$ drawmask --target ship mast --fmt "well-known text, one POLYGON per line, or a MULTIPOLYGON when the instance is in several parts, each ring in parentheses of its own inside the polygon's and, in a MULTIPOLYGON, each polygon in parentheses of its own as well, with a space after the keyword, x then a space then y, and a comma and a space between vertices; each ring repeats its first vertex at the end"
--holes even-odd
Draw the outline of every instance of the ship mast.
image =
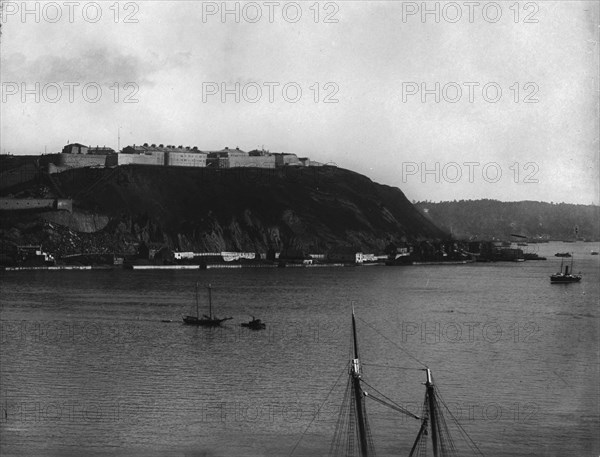
POLYGON ((200 317, 199 316, 199 308, 198 295, 198 291, 199 285, 198 287, 198 282, 196 282, 195 298, 196 304, 196 318, 200 317))
POLYGON ((361 371, 360 363, 358 355, 358 350, 354 309, 352 315, 352 324, 354 348, 354 358, 352 361, 351 372, 355 402, 355 407, 358 426, 360 451, 361 451, 361 456, 366 457, 368 456, 368 446, 364 415, 363 412, 363 393, 360 385, 361 371))
POLYGON ((430 369, 426 369, 427 380, 425 384, 428 399, 429 413, 431 426, 433 451, 434 457, 438 457, 438 438, 437 421, 435 404, 434 399, 434 388, 430 369))
POLYGON ((414 414, 381 393, 362 379, 362 370, 359 356, 355 313, 352 309, 352 318, 353 353, 351 356, 349 372, 346 389, 329 455, 371 457, 375 456, 365 405, 365 398, 369 398, 396 411, 421 421, 421 425, 414 443, 410 451, 409 457, 427 455, 428 445, 428 435, 431 434, 433 457, 441 457, 445 455, 463 455, 456 447, 450 436, 450 430, 444 416, 443 408, 447 410, 455 424, 460 428, 462 437, 466 442, 472 454, 483 455, 477 446, 471 439, 455 418, 439 395, 433 381, 432 373, 429 368, 425 368, 426 376, 426 389, 421 418, 414 414), (369 393, 363 391, 361 384, 369 386, 369 393))
POLYGON ((574 253, 571 253, 571 274, 573 274, 573 265, 574 253))

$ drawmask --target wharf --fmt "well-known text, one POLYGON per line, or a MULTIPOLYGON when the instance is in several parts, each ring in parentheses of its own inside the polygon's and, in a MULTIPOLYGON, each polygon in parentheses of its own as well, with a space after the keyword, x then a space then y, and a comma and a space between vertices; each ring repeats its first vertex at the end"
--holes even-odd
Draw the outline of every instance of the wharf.
POLYGON ((8 267, 2 267, 2 270, 7 271, 34 271, 38 270, 45 271, 51 271, 74 270, 111 270, 114 268, 111 266, 107 266, 73 265, 56 265, 52 266, 30 266, 8 267))
POLYGON ((412 262, 412 265, 461 265, 466 264, 475 263, 475 260, 463 260, 459 261, 416 261, 412 262))

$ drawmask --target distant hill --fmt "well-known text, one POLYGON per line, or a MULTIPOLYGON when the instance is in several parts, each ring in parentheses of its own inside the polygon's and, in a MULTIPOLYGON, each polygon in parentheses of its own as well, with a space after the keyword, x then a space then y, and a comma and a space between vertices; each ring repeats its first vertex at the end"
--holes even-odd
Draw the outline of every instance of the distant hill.
POLYGON ((413 206, 399 189, 375 183, 365 176, 338 167, 290 167, 278 169, 235 168, 230 169, 139 166, 75 169, 58 174, 37 176, 34 180, 3 189, 2 196, 49 198, 73 198, 73 213, 45 211, 41 213, 3 212, 0 230, 0 240, 6 245, 43 243, 45 250, 61 255, 85 252, 126 252, 142 241, 149 245, 163 246, 182 251, 214 252, 225 251, 261 251, 291 249, 312 253, 323 252, 341 246, 353 247, 366 252, 382 252, 388 244, 403 241, 433 240, 447 238, 446 234, 413 206))
POLYGON ((530 240, 538 239, 553 240, 575 240, 575 227, 578 228, 577 238, 595 241, 600 240, 600 207, 591 205, 579 205, 560 203, 549 203, 532 201, 508 202, 484 199, 485 200, 466 200, 434 203, 428 202, 417 202, 416 205, 423 214, 439 227, 449 232, 457 239, 477 239, 482 240, 495 238, 507 240, 511 239, 511 233, 525 236, 530 240))

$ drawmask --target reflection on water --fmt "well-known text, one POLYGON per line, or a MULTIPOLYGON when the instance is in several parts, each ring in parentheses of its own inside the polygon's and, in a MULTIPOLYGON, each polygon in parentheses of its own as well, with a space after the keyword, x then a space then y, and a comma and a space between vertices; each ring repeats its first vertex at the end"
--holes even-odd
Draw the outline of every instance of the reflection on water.
MULTIPOLYGON (((594 244, 539 245, 538 254, 549 256, 546 262, 502 263, 479 265, 399 267, 152 272, 115 271, 2 273, 2 352, 0 370, 2 414, 0 436, 2 455, 165 455, 286 456, 305 433, 293 455, 326 455, 338 415, 350 351, 350 307, 355 302, 366 380, 410 410, 418 411, 422 402, 424 377, 419 361, 424 361, 432 370, 440 390, 450 408, 487 456, 599 454, 597 369, 599 259, 588 255, 594 244), (181 325, 181 315, 192 310, 196 280, 213 285, 213 302, 217 315, 235 317, 222 328, 208 329, 181 325), (550 286, 549 277, 561 262, 552 254, 566 250, 576 252, 575 269, 585 276, 580 284, 550 286), (253 315, 266 321, 267 329, 258 333, 238 326, 253 315)), ((371 426, 379 455, 408 454, 420 424, 369 403, 371 426)))

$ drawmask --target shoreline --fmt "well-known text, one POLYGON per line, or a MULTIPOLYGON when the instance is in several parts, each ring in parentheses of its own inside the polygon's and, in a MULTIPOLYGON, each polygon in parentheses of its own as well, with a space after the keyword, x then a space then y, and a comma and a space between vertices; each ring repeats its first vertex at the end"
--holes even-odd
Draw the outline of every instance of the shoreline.
MULTIPOLYGON (((94 271, 102 270, 106 271, 119 270, 186 270, 231 269, 266 268, 276 269, 279 268, 342 268, 381 267, 383 266, 394 267, 427 266, 458 266, 471 264, 488 263, 490 262, 480 262, 473 260, 452 260, 448 261, 414 261, 409 263, 399 264, 387 264, 384 262, 372 262, 360 264, 350 263, 328 263, 308 264, 292 263, 286 264, 268 263, 246 264, 225 264, 221 263, 197 265, 193 264, 159 265, 134 265, 128 264, 124 265, 120 264, 114 265, 59 265, 37 266, 4 266, 0 267, 0 271, 8 272, 29 271, 94 271)), ((508 261, 495 261, 492 263, 503 262, 510 262, 508 261)))
POLYGON ((57 266, 56 265, 52 266, 27 266, 5 267, 0 267, 0 271, 38 271, 36 270, 45 271, 52 271, 75 270, 112 270, 117 268, 115 266, 105 265, 100 266, 82 265, 74 266, 76 265, 61 265, 57 266))
MULTIPOLYGON (((79 266, 71 265, 49 266, 26 266, 0 267, 0 271, 65 271, 82 270, 86 271, 97 270, 195 270, 218 269, 235 269, 258 268, 325 268, 332 267, 336 268, 343 267, 360 267, 361 265, 346 263, 333 263, 329 264, 315 264, 311 265, 295 264, 288 264, 282 267, 278 264, 251 264, 247 265, 235 264, 228 265, 224 264, 192 265, 115 265, 83 265, 79 266)), ((384 264, 369 264, 369 266, 381 266, 384 264)))

